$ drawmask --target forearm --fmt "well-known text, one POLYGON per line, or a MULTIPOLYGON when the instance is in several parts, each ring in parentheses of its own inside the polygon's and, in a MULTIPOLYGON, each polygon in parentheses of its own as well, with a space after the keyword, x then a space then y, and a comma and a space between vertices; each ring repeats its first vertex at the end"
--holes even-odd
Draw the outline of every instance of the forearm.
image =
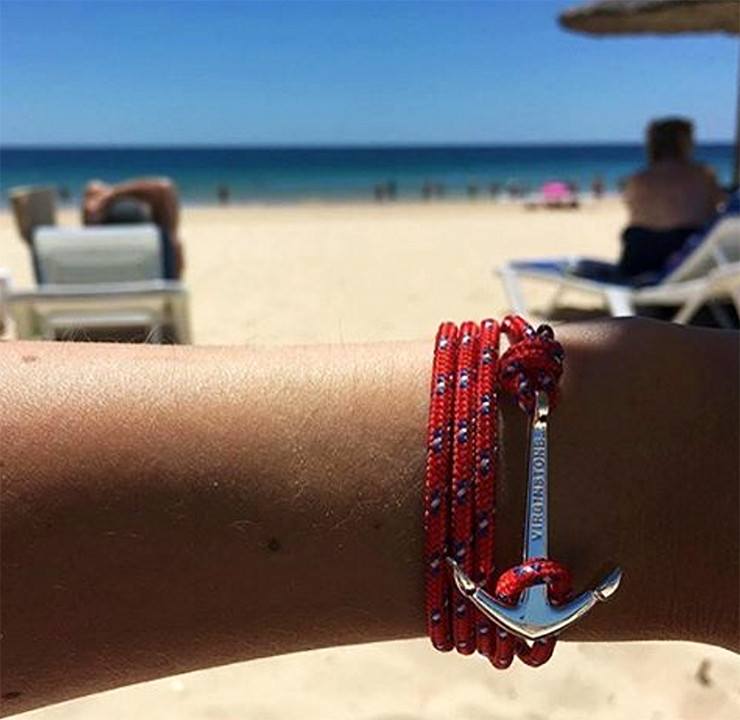
POLYGON ((6 712, 131 682, 237 660, 325 645, 407 636, 422 633, 420 494, 423 469, 428 353, 418 346, 253 351, 232 349, 15 344, 0 347, 3 461, 3 645, 3 692, 22 692, 6 712))
POLYGON ((177 232, 179 221, 179 207, 176 187, 167 179, 150 178, 152 179, 138 179, 114 185, 109 204, 120 198, 134 198, 145 202, 150 206, 153 216, 153 220, 159 225, 166 228, 171 233, 173 241, 177 240, 177 232))
MULTIPOLYGON (((0 346, 0 395, 2 399, 3 691, 22 693, 5 707, 8 712, 122 684, 231 661, 313 647, 413 636, 423 634, 421 491, 424 463, 430 343, 417 344, 269 350, 19 344, 0 346)), ((568 355, 563 398, 552 418, 551 544, 553 555, 573 567, 579 589, 610 559, 624 566, 625 584, 609 605, 596 610, 567 637, 600 639, 685 638, 732 645, 737 636, 738 588, 737 349, 735 336, 638 323, 610 323, 561 330, 568 355), (702 343, 685 342, 690 332, 700 332, 702 343), (661 347, 644 350, 658 332, 661 347), (661 358, 671 361, 663 371, 655 372, 661 358)), ((502 473, 498 495, 497 567, 518 561, 524 500, 524 417, 507 407, 503 423, 502 473)))

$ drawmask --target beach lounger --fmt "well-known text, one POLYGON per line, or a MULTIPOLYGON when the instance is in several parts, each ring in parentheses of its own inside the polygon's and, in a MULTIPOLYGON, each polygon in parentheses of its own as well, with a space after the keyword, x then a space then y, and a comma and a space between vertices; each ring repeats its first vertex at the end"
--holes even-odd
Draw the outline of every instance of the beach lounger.
POLYGON ((10 273, 4 268, 0 267, 0 338, 4 335, 7 325, 6 319, 7 317, 7 305, 10 288, 10 273))
MULTIPOLYGON (((717 219, 704 234, 693 239, 693 249, 686 253, 677 264, 661 276, 655 276, 652 281, 639 287, 608 277, 615 274, 615 266, 605 262, 573 257, 509 262, 496 271, 502 281, 511 309, 522 315, 537 315, 545 319, 554 319, 565 307, 563 300, 572 290, 600 298, 607 312, 614 317, 636 315, 648 308, 665 308, 673 322, 688 323, 700 308, 715 301, 731 302, 740 316, 740 217, 734 207, 717 219), (522 280, 537 280, 551 285, 554 291, 548 306, 536 313, 525 298, 522 280)), ((718 308, 714 314, 718 324, 731 327, 733 320, 718 308)))
POLYGON ((34 232, 39 226, 51 226, 56 224, 56 203, 57 193, 55 189, 51 187, 30 186, 12 187, 9 192, 9 198, 18 231, 25 241, 31 243, 34 232))
POLYGON ((9 304, 19 338, 109 340, 143 340, 147 342, 165 342, 188 343, 190 339, 187 291, 180 282, 166 279, 166 263, 161 234, 154 224, 72 228, 41 227, 34 232, 33 242, 39 285, 35 290, 10 293, 9 304))

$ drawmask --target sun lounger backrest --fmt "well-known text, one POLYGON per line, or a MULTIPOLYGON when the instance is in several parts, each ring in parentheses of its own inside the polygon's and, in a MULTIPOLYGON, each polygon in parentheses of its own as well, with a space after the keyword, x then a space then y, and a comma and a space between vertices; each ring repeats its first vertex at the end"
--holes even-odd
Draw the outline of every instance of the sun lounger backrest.
POLYGON ((0 336, 4 334, 5 329, 6 307, 11 284, 9 271, 4 268, 0 267, 0 336))
POLYGON ((150 224, 95 226, 75 228, 42 227, 35 230, 33 243, 38 268, 39 282, 45 284, 67 284, 118 283, 159 279, 163 277, 162 241, 157 226, 150 224))
POLYGON ((719 266, 740 261, 740 215, 731 214, 723 217, 716 222, 690 254, 664 278, 663 282, 681 282, 706 276, 713 269, 719 266))
POLYGON ((17 227, 19 232, 26 242, 31 242, 35 229, 42 226, 51 226, 56 224, 56 210, 55 203, 58 191, 51 187, 43 187, 25 186, 10 188, 9 197, 17 227))

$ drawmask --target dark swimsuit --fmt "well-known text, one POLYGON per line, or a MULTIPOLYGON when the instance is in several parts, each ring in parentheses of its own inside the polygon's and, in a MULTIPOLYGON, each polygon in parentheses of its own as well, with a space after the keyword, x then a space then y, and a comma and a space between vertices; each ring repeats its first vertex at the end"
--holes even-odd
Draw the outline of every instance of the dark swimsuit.
POLYGON ((622 232, 622 252, 617 267, 618 273, 625 278, 630 278, 647 273, 657 273, 663 270, 669 257, 682 248, 689 237, 700 231, 698 227, 685 227, 666 230, 655 230, 639 226, 629 226, 622 232))
POLYGON ((599 282, 633 286, 637 287, 654 284, 664 276, 669 269, 669 259, 684 248, 689 237, 702 230, 698 228, 689 227, 660 231, 638 226, 629 226, 622 232, 622 254, 617 264, 591 259, 581 259, 571 271, 574 275, 599 282))

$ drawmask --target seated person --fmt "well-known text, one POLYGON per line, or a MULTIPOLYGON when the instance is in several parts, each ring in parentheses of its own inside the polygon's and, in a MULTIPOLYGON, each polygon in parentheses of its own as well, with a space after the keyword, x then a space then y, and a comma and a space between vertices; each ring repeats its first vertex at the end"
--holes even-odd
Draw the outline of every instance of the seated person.
POLYGON ((712 170, 693 160, 693 128, 691 122, 677 117, 653 121, 647 129, 647 146, 648 166, 628 179, 624 188, 624 198, 629 211, 629 223, 622 235, 622 253, 618 265, 620 275, 627 278, 661 270, 669 256, 680 249, 688 237, 699 230, 713 217, 724 198, 724 194, 712 170))
POLYGON ((85 225, 152 222, 159 226, 171 251, 174 278, 181 278, 184 266, 184 257, 182 244, 177 234, 179 217, 179 205, 175 186, 168 179, 138 179, 112 186, 98 180, 91 181, 86 187, 83 202, 83 221, 85 225))

